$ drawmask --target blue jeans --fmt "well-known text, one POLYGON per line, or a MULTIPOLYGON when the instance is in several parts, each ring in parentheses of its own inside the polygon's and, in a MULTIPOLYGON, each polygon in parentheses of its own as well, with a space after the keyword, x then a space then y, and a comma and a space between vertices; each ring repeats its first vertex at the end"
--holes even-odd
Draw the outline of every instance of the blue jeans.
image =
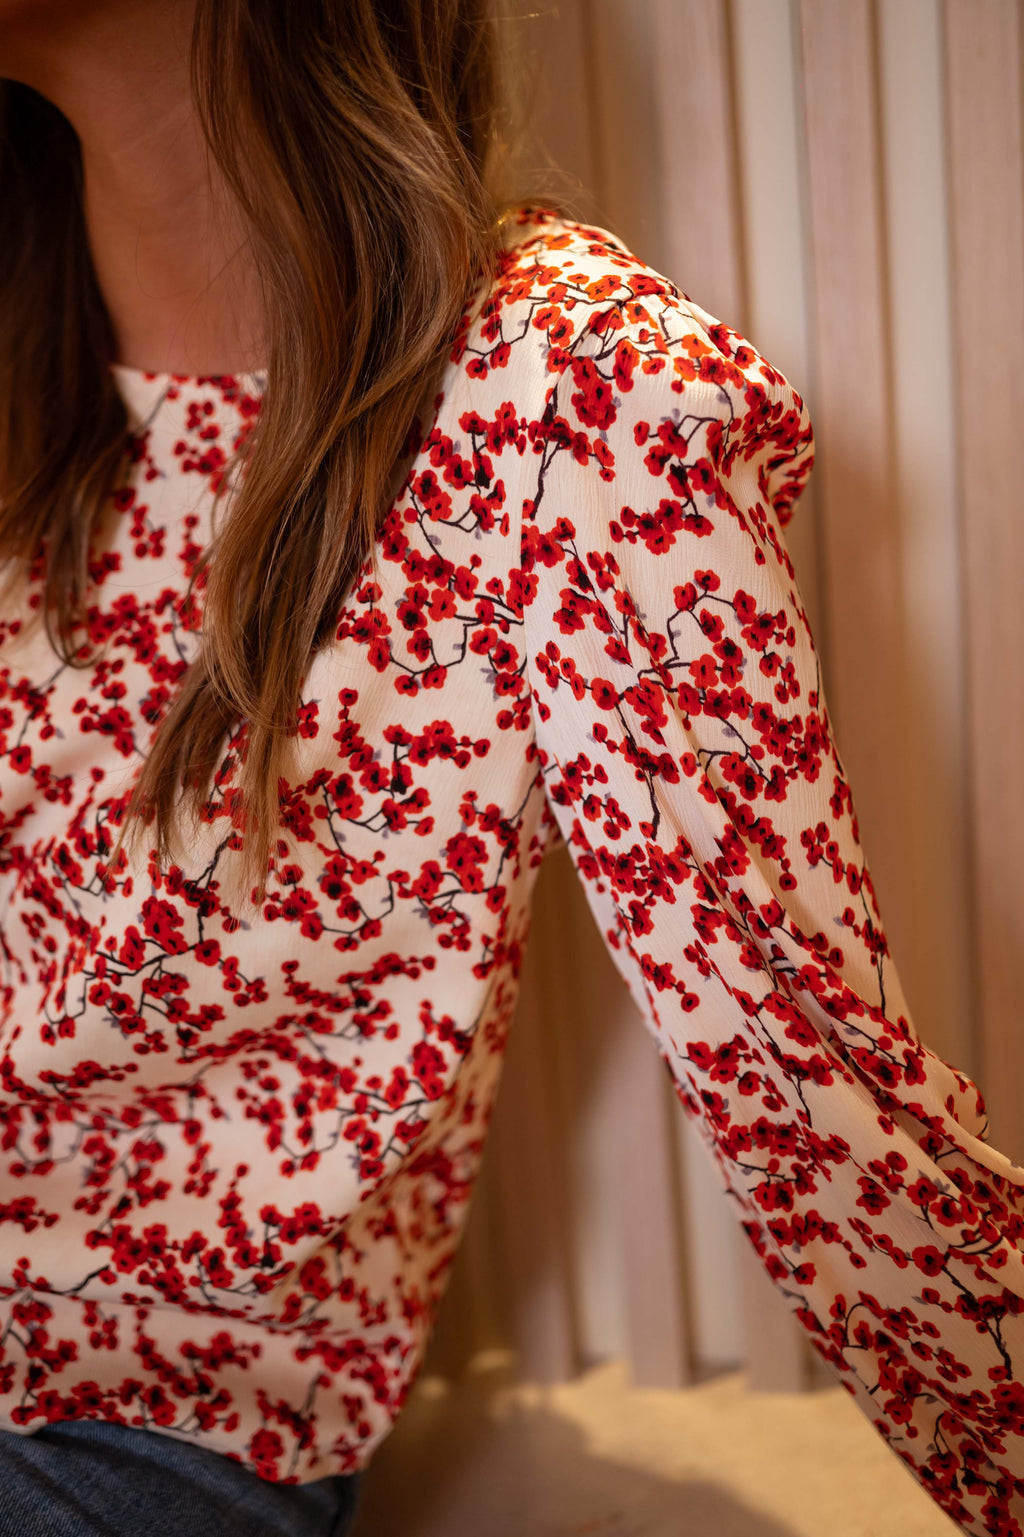
POLYGON ((155 1432, 98 1421, 57 1421, 27 1436, 0 1429, 0 1537, 342 1537, 351 1529, 359 1499, 363 1473, 339 1475, 300 1485, 273 1484, 211 1450, 155 1432))

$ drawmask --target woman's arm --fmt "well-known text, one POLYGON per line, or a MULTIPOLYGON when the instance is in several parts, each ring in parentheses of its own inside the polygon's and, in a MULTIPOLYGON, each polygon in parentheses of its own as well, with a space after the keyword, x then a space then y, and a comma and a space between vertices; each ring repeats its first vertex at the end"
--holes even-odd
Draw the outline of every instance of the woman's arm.
POLYGON ((1024 1171, 984 1141, 987 1118, 977 1085, 926 1047, 912 1023, 884 931, 823 692, 821 668, 782 531, 813 463, 812 430, 800 396, 747 342, 671 290, 638 276, 611 302, 596 303, 548 360, 555 377, 534 441, 537 493, 524 507, 522 537, 526 661, 545 790, 607 946, 669 1068, 681 1103, 697 1123, 752 1245, 812 1341, 919 1481, 963 1530, 1011 1532, 1024 1517, 1024 1299, 1024 1171))

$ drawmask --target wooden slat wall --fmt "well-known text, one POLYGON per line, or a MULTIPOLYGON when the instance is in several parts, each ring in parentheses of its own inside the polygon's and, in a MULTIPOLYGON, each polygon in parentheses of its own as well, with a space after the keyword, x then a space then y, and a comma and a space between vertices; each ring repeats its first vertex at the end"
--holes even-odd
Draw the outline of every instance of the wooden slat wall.
POLYGON ((854 790, 861 831, 894 955, 902 958, 919 937, 915 919, 914 882, 904 808, 911 798, 908 701, 900 524, 896 513, 892 375, 889 355, 890 303, 885 265, 873 6, 866 0, 801 0, 802 48, 808 148, 809 229, 813 268, 814 414, 819 448, 815 474, 823 560, 824 631, 818 636, 824 659, 825 684, 839 751, 854 790))
POLYGON ((905 861, 912 889, 894 890, 890 939, 917 1027, 934 1049, 970 1072, 977 1071, 974 959, 971 922, 964 631, 955 411, 956 351, 952 327, 950 224, 941 17, 938 0, 904 0, 878 7, 877 44, 883 158, 884 230, 889 296, 886 342, 892 386, 893 506, 899 522, 902 551, 902 609, 905 650, 904 703, 907 714, 906 761, 902 788, 891 785, 906 827, 905 861))
MULTIPOLYGON (((522 0, 529 57, 523 69, 528 171, 555 157, 580 217, 611 229, 703 306, 746 333, 806 396, 815 425, 819 463, 787 538, 823 662, 828 702, 910 1016, 930 1046, 978 1077, 992 1112, 993 1140, 1020 1162, 1024 1032, 1016 1028, 1016 960, 1023 947, 1024 798, 1016 794, 1024 711, 1015 703, 1024 656, 1024 524, 1014 504, 1023 469, 1024 179, 1021 126, 1022 0, 540 0, 522 0)), ((549 1382, 605 1355, 626 1355, 637 1382, 684 1383, 707 1369, 743 1363, 752 1388, 802 1388, 822 1369, 736 1229, 700 1140, 675 1103, 655 1052, 601 942, 564 849, 555 850, 541 871, 520 1000, 480 1186, 427 1368, 453 1372, 480 1346, 514 1344, 524 1373, 549 1382)))
POLYGON ((1020 964, 1024 948, 1024 818, 1020 788, 1024 755, 1024 521, 1020 503, 1024 482, 1024 366, 1024 157, 1021 127, 1022 12, 1017 0, 946 0, 945 27, 954 271, 952 306, 955 318, 957 410, 967 622, 965 632, 969 707, 964 725, 969 751, 970 816, 976 908, 979 1077, 990 1115, 992 1141, 1017 1161, 1024 1161, 1024 1040, 1020 964))
MULTIPOLYGON (((725 0, 652 0, 643 8, 654 44, 651 81, 658 128, 657 178, 643 182, 645 195, 652 202, 652 182, 664 191, 660 204, 661 251, 646 258, 670 274, 697 303, 717 316, 736 316, 734 325, 742 331, 747 325, 747 299, 742 239, 728 12, 725 0)), ((632 160, 631 145, 620 140, 619 155, 628 165, 632 160)))

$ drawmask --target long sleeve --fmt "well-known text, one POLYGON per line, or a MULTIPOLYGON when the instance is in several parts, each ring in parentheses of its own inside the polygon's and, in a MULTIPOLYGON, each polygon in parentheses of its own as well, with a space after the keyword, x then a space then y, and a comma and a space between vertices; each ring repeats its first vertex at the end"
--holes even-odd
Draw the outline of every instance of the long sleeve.
POLYGON ((618 294, 559 322, 548 360, 547 409, 532 435, 537 474, 522 522, 525 663, 533 707, 536 750, 548 800, 606 944, 716 1165, 734 1211, 777 1289, 861 1408, 936 1501, 966 1532, 1021 1533, 1024 1513, 1024 1170, 987 1143, 983 1096, 968 1076, 927 1048, 910 1018, 864 856, 850 786, 832 733, 819 662, 783 533, 813 460, 811 425, 799 394, 744 340, 663 282, 624 273, 618 294))

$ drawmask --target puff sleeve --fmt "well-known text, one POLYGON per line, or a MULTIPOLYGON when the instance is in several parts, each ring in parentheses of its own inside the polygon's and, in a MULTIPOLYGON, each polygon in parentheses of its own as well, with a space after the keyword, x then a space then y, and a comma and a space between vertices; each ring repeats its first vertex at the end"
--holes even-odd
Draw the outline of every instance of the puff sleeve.
POLYGON ((1024 1507, 1024 1170, 987 1143, 984 1099, 972 1079, 929 1049, 912 1023, 886 938, 823 691, 821 669, 783 533, 813 460, 812 429, 800 395, 742 338, 665 284, 634 283, 629 298, 596 305, 547 361, 554 378, 532 432, 536 474, 522 517, 525 664, 533 708, 538 773, 601 933, 667 1066, 684 1111, 695 1120, 748 1239, 813 1344, 923 1487, 965 1532, 1021 1533, 1024 1507))

